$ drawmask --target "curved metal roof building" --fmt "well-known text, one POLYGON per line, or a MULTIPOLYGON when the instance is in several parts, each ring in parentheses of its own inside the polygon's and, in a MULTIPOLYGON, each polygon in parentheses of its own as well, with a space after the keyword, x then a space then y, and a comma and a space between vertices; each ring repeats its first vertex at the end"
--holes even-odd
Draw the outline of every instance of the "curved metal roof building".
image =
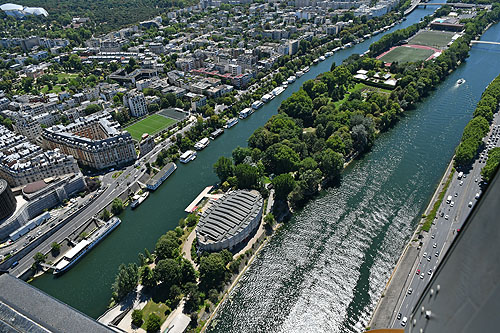
POLYGON ((211 251, 217 251, 226 248, 232 249, 248 237, 258 226, 262 217, 263 203, 263 199, 259 192, 255 191, 239 190, 230 192, 225 195, 214 203, 203 214, 198 224, 196 231, 199 246, 202 250, 211 251))

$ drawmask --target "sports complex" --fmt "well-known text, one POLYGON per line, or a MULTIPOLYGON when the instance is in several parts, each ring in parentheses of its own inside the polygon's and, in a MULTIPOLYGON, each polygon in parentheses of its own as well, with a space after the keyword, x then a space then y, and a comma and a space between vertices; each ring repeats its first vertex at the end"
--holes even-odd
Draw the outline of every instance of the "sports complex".
POLYGON ((440 55, 442 52, 455 37, 455 33, 443 31, 422 30, 408 40, 408 44, 400 46, 395 46, 376 57, 388 64, 395 62, 402 63, 419 61, 432 59, 440 55))
POLYGON ((151 135, 154 135, 184 119, 187 115, 186 113, 173 109, 166 109, 154 114, 149 116, 125 128, 126 131, 130 133, 134 140, 140 141, 143 134, 147 133, 151 135))

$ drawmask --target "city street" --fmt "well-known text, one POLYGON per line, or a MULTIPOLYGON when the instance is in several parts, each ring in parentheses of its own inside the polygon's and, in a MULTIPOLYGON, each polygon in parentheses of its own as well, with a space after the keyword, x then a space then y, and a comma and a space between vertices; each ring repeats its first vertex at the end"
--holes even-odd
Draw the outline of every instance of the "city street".
POLYGON ((397 328, 404 326, 402 321, 405 317, 409 318, 413 308, 425 287, 430 280, 440 261, 441 257, 445 254, 454 238, 457 234, 475 203, 482 192, 481 171, 486 162, 487 152, 490 148, 500 146, 498 138, 500 131, 500 117, 496 114, 487 137, 484 139, 485 147, 480 153, 470 170, 465 171, 462 177, 458 177, 460 170, 455 171, 453 178, 440 206, 435 220, 428 234, 424 237, 422 246, 419 253, 417 269, 410 273, 409 283, 403 291, 407 295, 401 295, 403 300, 393 314, 392 328, 397 328), (451 201, 447 200, 451 195, 451 201))

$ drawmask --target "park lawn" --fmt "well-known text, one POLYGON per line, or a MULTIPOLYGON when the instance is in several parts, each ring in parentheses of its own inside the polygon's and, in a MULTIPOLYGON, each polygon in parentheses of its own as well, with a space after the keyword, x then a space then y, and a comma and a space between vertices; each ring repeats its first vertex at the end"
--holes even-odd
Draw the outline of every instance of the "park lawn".
POLYGON ((126 131, 130 133, 135 140, 139 141, 144 133, 149 133, 147 134, 153 135, 165 128, 175 123, 176 121, 170 118, 167 118, 157 114, 155 114, 148 117, 125 128, 126 131))
POLYGON ((148 316, 152 313, 154 313, 160 317, 160 326, 164 322, 170 313, 171 311, 169 307, 163 303, 157 303, 150 299, 142 310, 143 318, 143 325, 140 327, 146 330, 146 324, 148 316))
POLYGON ((75 78, 79 75, 78 74, 72 73, 59 73, 55 75, 57 75, 59 83, 63 78, 65 78, 69 81, 74 78, 75 78))
POLYGON ((400 63, 414 62, 426 59, 431 56, 434 52, 433 50, 425 49, 421 49, 401 46, 401 47, 396 48, 391 51, 380 58, 383 61, 389 63, 397 62, 400 63))
POLYGON ((60 93, 62 91, 61 87, 62 87, 61 85, 57 85, 53 86, 53 89, 49 91, 47 86, 46 85, 41 89, 41 93, 45 94, 50 93, 60 93))
MULTIPOLYGON (((383 88, 369 86, 363 83, 356 83, 355 86, 349 89, 349 93, 352 93, 356 91, 360 91, 362 92, 367 90, 380 92, 383 93, 390 93, 391 91, 387 89, 383 89, 383 88)), ((335 107, 337 107, 342 104, 348 100, 350 94, 346 93, 343 99, 338 101, 334 102, 335 107)))
POLYGON ((409 44, 413 44, 422 45, 439 48, 442 48, 448 45, 452 38, 454 34, 449 32, 429 31, 421 31, 409 40, 409 44))
POLYGON ((350 94, 356 91, 360 90, 364 87, 366 87, 366 85, 362 83, 356 83, 354 86, 348 89, 349 94, 345 93, 344 98, 338 101, 334 102, 335 107, 337 107, 347 101, 350 94))

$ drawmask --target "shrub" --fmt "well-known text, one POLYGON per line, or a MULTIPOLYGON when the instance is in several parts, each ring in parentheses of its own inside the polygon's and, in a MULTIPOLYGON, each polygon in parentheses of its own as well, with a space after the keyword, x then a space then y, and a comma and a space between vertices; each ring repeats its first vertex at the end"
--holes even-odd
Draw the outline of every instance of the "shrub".
POLYGON ((134 309, 132 313, 132 324, 136 326, 136 327, 140 327, 142 325, 143 321, 143 315, 141 310, 134 309))

